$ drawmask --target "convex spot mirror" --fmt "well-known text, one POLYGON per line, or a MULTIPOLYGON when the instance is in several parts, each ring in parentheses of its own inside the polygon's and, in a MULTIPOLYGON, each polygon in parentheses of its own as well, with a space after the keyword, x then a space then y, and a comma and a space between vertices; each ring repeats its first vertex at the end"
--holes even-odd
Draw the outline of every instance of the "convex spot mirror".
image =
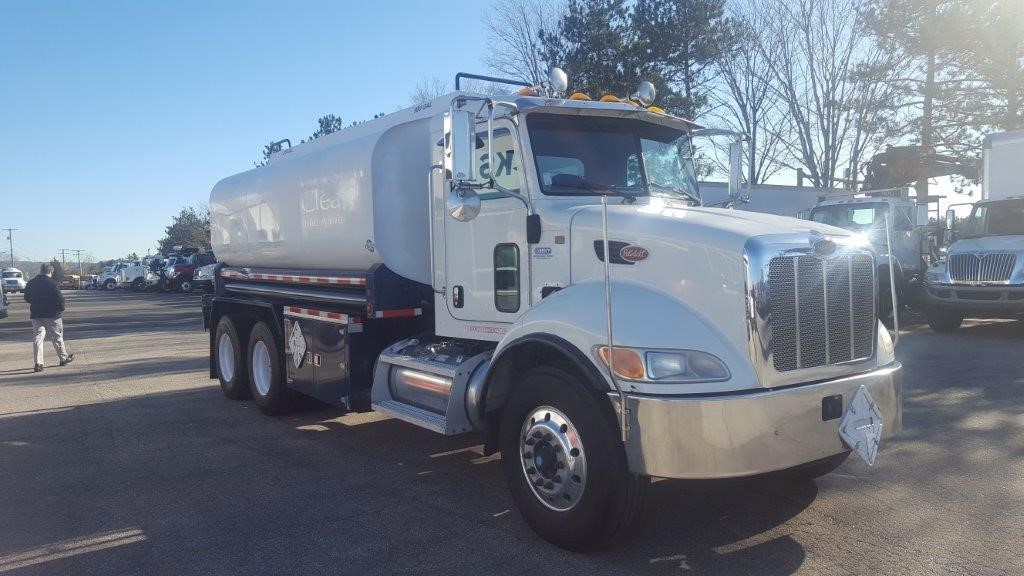
POLYGON ((456 186, 451 189, 446 200, 446 208, 451 217, 460 222, 467 222, 476 218, 481 209, 481 201, 477 193, 472 188, 466 187, 456 186))

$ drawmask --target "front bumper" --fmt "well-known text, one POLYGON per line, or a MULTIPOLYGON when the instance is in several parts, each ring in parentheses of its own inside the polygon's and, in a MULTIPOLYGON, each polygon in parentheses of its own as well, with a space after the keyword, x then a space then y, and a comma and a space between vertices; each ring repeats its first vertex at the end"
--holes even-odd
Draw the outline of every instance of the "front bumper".
MULTIPOLYGON (((883 417, 883 440, 900 432, 902 425, 901 365, 897 362, 887 367, 870 372, 819 383, 732 395, 705 397, 660 397, 627 395, 630 429, 626 449, 630 470, 635 473, 660 477, 701 479, 747 476, 790 468, 849 450, 838 434, 839 418, 823 420, 823 398, 842 394, 843 412, 860 386, 865 386, 877 405, 883 417)), ((613 393, 610 398, 617 406, 619 398, 613 393)))
POLYGON ((1005 313, 1019 314, 1024 313, 1024 285, 977 285, 939 284, 929 283, 927 287, 928 303, 933 306, 958 310, 992 313, 1005 313))

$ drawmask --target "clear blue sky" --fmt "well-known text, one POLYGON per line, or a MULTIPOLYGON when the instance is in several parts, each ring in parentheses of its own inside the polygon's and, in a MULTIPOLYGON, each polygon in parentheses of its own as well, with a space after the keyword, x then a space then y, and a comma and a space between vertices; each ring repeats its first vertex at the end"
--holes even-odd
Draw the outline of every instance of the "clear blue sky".
MULTIPOLYGON (((180 208, 207 201, 209 191, 220 178, 251 168, 266 142, 287 137, 296 142, 314 131, 317 117, 335 112, 347 123, 406 106, 410 92, 423 77, 437 76, 449 82, 457 71, 484 71, 480 59, 485 50, 480 18, 488 3, 467 0, 354 2, 346 1, 111 1, 69 2, 0 0, 0 227, 15 227, 15 254, 37 260, 53 258, 60 248, 83 248, 99 260, 152 249, 180 208)), ((0 251, 7 251, 6 234, 0 232, 0 251)))

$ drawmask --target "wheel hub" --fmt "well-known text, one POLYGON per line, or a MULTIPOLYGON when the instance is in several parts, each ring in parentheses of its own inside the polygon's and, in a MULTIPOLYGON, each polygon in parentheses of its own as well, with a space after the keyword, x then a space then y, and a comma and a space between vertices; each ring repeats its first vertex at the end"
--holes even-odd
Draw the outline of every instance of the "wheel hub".
POLYGON ((558 511, 568 511, 576 505, 584 492, 587 471, 585 454, 580 436, 574 425, 561 411, 549 406, 541 406, 530 413, 524 421, 520 437, 520 449, 522 470, 534 494, 546 507, 558 511))

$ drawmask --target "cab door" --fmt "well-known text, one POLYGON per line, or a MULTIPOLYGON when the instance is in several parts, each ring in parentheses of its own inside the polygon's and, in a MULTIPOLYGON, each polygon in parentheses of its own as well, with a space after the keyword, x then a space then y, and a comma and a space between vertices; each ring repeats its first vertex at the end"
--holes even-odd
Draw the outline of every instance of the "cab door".
MULTIPOLYGON (((446 308, 453 319, 465 321, 511 323, 525 310, 529 296, 528 253, 526 230, 527 209, 522 201, 488 188, 477 189, 482 206, 477 217, 467 222, 456 220, 444 209, 444 267, 446 308)), ((494 178, 501 187, 526 195, 519 144, 515 127, 508 119, 494 122, 494 178)), ((480 128, 477 141, 485 144, 475 149, 475 166, 481 182, 491 177, 492 167, 488 164, 487 128, 480 128)))

